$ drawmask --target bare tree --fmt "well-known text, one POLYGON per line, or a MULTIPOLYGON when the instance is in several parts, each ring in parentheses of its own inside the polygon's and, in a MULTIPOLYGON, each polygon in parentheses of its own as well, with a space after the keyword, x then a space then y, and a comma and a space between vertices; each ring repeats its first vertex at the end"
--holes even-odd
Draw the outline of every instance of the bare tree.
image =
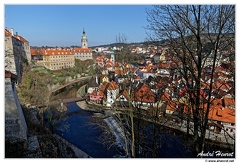
POLYGON ((153 8, 146 11, 148 16, 147 21, 148 19, 149 24, 146 28, 153 32, 149 39, 154 40, 160 40, 164 39, 168 40, 169 51, 172 56, 172 61, 176 63, 178 67, 178 70, 185 80, 185 83, 187 87, 188 98, 194 124, 194 136, 195 152, 198 153, 204 149, 206 131, 207 127, 212 93, 215 68, 219 57, 220 57, 221 51, 226 50, 234 49, 235 23, 235 5, 164 5, 162 6, 153 6, 153 8), (208 83, 208 90, 207 98, 203 98, 201 90, 202 86, 202 79, 204 79, 204 74, 203 70, 206 66, 206 62, 211 57, 212 61, 209 66, 210 70, 210 82, 208 83), (202 107, 204 103, 208 106, 204 109, 202 107), (205 47, 207 50, 203 51, 205 47))

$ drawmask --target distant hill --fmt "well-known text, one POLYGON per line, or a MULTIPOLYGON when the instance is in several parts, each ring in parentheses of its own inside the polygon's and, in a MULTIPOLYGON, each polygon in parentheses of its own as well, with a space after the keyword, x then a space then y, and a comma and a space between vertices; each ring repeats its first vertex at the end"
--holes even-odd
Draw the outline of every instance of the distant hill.
POLYGON ((165 40, 160 40, 162 41, 147 41, 143 42, 129 43, 118 43, 106 44, 102 45, 92 46, 89 48, 93 48, 91 49, 98 47, 112 47, 117 46, 115 47, 124 45, 135 46, 148 45, 152 44, 150 45, 163 45, 167 43, 169 41, 165 40))

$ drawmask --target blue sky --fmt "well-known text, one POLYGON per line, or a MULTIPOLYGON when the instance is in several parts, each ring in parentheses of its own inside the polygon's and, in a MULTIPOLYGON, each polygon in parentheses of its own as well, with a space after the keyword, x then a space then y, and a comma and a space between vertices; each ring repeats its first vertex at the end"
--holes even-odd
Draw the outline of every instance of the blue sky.
POLYGON ((153 7, 149 5, 87 5, 81 4, 83 5, 4 5, 5 15, 5 27, 14 29, 14 33, 16 32, 29 41, 31 46, 63 46, 80 45, 83 28, 85 29, 89 42, 89 46, 92 46, 111 43, 115 42, 117 35, 122 34, 126 35, 128 39, 127 42, 140 42, 146 40, 147 35, 145 30, 143 27, 147 25, 146 14, 145 9, 153 7))

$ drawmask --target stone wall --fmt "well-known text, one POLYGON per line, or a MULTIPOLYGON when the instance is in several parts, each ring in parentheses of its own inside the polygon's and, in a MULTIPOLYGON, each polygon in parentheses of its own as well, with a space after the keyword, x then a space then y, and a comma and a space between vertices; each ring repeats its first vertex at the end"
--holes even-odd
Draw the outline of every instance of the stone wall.
POLYGON ((8 71, 9 71, 14 74, 17 75, 17 73, 15 59, 13 52, 13 50, 12 37, 5 37, 5 70, 8 71))
POLYGON ((23 140, 27 140, 27 127, 23 113, 18 98, 16 90, 15 85, 11 80, 11 78, 5 78, 5 138, 12 137, 18 138, 23 140))

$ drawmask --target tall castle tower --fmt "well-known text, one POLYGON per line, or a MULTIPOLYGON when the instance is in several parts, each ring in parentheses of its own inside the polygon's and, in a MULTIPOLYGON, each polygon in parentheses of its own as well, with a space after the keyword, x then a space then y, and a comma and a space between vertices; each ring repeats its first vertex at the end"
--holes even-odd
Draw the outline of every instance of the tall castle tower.
POLYGON ((81 42, 81 47, 84 48, 88 48, 88 42, 86 34, 84 28, 83 31, 81 42))

